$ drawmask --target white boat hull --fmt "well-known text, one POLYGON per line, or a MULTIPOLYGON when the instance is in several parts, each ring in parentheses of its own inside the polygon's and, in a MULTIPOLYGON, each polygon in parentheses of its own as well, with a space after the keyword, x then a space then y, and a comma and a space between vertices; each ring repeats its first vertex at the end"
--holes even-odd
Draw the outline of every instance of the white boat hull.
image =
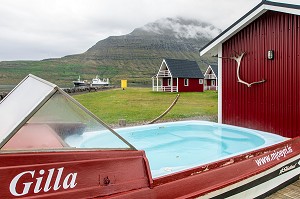
POLYGON ((239 182, 226 187, 222 189, 217 190, 206 195, 197 198, 210 198, 214 199, 221 198, 242 199, 253 198, 263 198, 273 193, 291 183, 299 179, 300 171, 300 155, 287 160, 263 172, 257 174, 249 178, 243 180, 239 182), (283 170, 286 168, 286 171, 283 170))

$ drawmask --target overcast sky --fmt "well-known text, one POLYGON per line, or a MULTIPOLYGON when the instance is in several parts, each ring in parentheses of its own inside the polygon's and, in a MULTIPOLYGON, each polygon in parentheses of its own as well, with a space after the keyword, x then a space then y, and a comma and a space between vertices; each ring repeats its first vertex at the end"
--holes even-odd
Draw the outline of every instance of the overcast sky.
MULTIPOLYGON (((7 60, 38 60, 48 58, 60 57, 72 54, 83 53, 97 42, 110 36, 116 36, 130 33, 133 29, 162 18, 169 17, 185 17, 191 19, 195 19, 211 23, 219 28, 223 30, 237 20, 262 0, 0 0, 0 61, 7 60)), ((297 2, 300 0, 287 0, 297 2)))

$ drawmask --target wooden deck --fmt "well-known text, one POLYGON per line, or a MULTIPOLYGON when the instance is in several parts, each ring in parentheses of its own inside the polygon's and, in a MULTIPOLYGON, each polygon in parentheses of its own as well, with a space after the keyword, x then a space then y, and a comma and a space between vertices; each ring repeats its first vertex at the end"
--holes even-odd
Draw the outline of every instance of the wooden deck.
POLYGON ((299 180, 280 190, 268 197, 266 198, 269 199, 299 199, 300 197, 300 178, 299 180))

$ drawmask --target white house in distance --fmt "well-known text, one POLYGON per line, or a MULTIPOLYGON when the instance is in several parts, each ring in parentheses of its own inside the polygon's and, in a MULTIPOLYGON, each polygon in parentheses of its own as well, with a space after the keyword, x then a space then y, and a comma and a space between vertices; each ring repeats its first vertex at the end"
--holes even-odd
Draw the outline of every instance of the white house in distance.
POLYGON ((172 92, 204 92, 204 77, 196 61, 185 60, 173 59, 163 59, 162 63, 158 72, 152 79, 152 85, 153 91, 172 92))
POLYGON ((208 67, 204 75, 204 90, 218 90, 218 65, 208 64, 208 67))

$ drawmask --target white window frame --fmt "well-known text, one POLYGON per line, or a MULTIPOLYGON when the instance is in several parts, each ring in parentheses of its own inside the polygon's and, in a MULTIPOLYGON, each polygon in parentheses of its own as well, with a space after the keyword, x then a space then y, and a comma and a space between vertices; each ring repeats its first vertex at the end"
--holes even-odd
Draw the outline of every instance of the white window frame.
POLYGON ((211 85, 214 86, 216 85, 215 80, 211 80, 211 85))
POLYGON ((199 84, 203 84, 204 80, 203 79, 199 79, 199 84))
POLYGON ((168 86, 172 85, 171 84, 171 79, 168 79, 168 86))
POLYGON ((186 78, 184 80, 184 86, 189 86, 189 80, 190 79, 186 78))

